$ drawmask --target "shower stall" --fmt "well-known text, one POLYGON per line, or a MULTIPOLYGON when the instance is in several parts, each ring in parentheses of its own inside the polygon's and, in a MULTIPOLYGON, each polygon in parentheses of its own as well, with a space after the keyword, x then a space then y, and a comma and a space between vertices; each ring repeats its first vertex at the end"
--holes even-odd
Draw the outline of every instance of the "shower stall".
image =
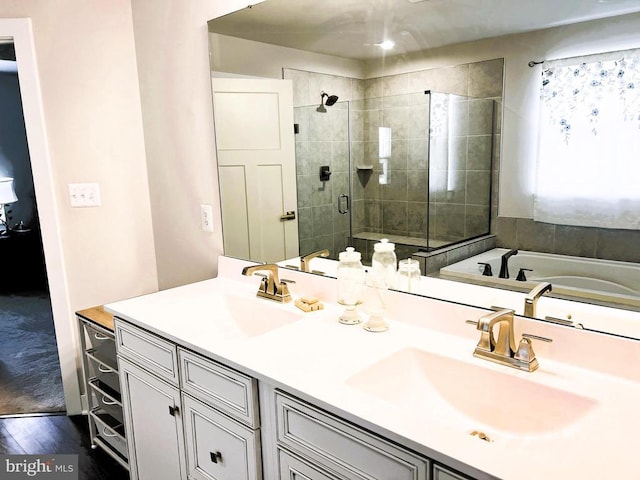
POLYGON ((296 144, 300 255, 328 247, 333 259, 350 244, 362 252, 364 261, 368 263, 373 251, 373 245, 383 237, 395 243, 398 258, 407 258, 417 251, 429 251, 489 233, 490 224, 492 163, 494 145, 495 101, 431 91, 425 92, 337 102, 319 112, 316 105, 295 108, 296 144))

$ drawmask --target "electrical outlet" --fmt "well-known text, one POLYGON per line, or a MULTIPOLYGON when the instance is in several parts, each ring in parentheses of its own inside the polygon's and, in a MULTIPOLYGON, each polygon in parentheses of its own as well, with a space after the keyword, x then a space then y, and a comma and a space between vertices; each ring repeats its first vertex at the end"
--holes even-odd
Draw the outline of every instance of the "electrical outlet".
POLYGON ((68 185, 71 207, 96 207, 101 205, 101 201, 99 185, 96 183, 76 183, 68 185))
POLYGON ((207 204, 201 204, 201 227, 203 231, 208 232, 213 232, 213 213, 212 206, 207 204))

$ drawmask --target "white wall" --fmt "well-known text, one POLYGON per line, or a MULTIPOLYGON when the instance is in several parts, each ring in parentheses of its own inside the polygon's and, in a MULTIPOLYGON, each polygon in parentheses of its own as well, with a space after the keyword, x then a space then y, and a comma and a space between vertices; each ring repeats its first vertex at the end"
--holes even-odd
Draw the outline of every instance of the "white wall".
POLYGON ((213 277, 217 271, 217 258, 222 252, 221 222, 213 121, 212 101, 208 55, 207 20, 241 8, 252 2, 244 0, 191 0, 187 2, 179 0, 131 0, 144 122, 144 135, 147 151, 147 158, 159 285, 163 289, 213 277), (203 232, 200 227, 200 206, 204 203, 214 205, 214 233, 203 232))
MULTIPOLYGON (((0 2, 0 19, 31 18, 32 40, 28 29, 16 29, 16 50, 21 87, 25 100, 25 117, 43 236, 67 406, 71 414, 79 411, 77 328, 74 313, 78 309, 157 290, 157 283, 142 126, 142 121, 129 0, 56 0, 22 0, 0 2), (71 209, 66 185, 73 182, 99 182, 101 189, 103 206, 99 208, 71 209)), ((10 20, 0 20, 0 29, 17 23, 10 20)))
POLYGON ((629 15, 553 28, 522 34, 500 37, 436 49, 400 59, 386 59, 382 66, 377 62, 368 62, 366 69, 367 78, 504 57, 505 61, 502 145, 499 194, 499 216, 532 218, 537 144, 537 116, 539 96, 541 65, 531 69, 527 63, 532 60, 552 59, 640 47, 640 14, 629 15))

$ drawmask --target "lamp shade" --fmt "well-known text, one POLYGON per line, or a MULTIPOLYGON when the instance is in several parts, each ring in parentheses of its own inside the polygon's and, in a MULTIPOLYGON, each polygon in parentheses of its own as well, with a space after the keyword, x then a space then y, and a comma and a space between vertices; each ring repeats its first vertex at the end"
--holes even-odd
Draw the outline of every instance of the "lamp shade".
POLYGON ((10 177, 0 177, 0 205, 9 204, 18 201, 14 188, 14 179, 10 177))

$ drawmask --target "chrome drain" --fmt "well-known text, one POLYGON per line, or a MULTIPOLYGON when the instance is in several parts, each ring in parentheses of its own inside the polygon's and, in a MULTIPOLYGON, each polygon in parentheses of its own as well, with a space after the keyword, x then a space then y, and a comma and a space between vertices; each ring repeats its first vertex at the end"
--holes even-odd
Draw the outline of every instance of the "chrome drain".
POLYGON ((472 436, 476 436, 480 439, 486 442, 494 442, 483 432, 474 430, 469 434, 472 436))

